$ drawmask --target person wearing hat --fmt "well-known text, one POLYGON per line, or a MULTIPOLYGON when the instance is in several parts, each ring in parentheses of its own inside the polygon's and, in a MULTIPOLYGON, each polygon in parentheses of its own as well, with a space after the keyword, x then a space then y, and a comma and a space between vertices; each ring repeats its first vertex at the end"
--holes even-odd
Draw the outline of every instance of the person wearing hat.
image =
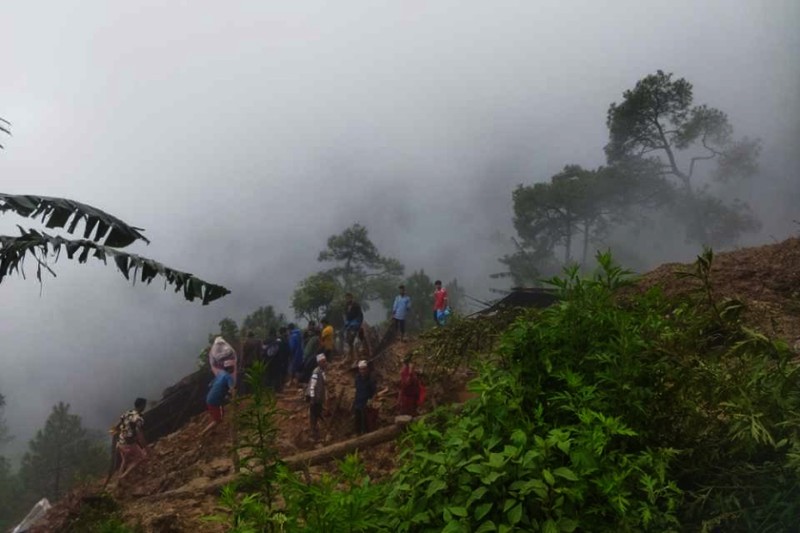
POLYGON ((405 340, 405 321, 411 307, 411 299, 405 292, 405 287, 401 284, 398 288, 399 292, 394 301, 392 311, 392 317, 395 328, 395 333, 399 334, 401 342, 405 340))
POLYGON ((370 374, 368 361, 364 360, 360 360, 357 365, 358 371, 355 378, 355 395, 353 408, 354 414, 355 430, 358 435, 366 433, 368 429, 367 424, 367 416, 366 414, 369 400, 376 394, 376 385, 370 374))
POLYGON ((321 353, 316 356, 317 365, 313 372, 309 381, 307 392, 307 398, 309 402, 309 415, 312 437, 314 441, 319 441, 319 421, 322 417, 326 394, 326 380, 325 369, 327 366, 327 358, 321 353))
POLYGON ((233 374, 235 370, 235 359, 228 359, 223 362, 223 372, 220 372, 212 381, 206 398, 207 408, 211 421, 207 427, 201 432, 201 436, 206 434, 213 428, 221 423, 223 418, 223 406, 228 393, 235 394, 235 384, 233 374))

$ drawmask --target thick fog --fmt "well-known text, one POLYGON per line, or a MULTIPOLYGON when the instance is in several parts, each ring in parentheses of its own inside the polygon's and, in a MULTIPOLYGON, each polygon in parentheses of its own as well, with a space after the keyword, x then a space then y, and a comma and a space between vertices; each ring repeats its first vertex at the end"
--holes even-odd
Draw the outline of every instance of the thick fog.
MULTIPOLYGON (((604 164, 605 112, 640 78, 661 69, 693 82, 696 101, 726 110, 737 134, 762 138, 761 173, 741 190, 762 220, 763 230, 742 243, 768 243, 798 233, 800 213, 800 5, 796 1, 636 2, 376 2, 15 2, 0 7, 0 116, 12 122, 13 137, 1 139, 0 182, 2 192, 63 196, 92 204, 144 229, 152 244, 134 250, 232 289, 231 295, 204 308, 160 287, 130 287, 112 265, 74 265, 62 259, 40 288, 29 262, 28 279, 8 278, 0 287, 0 333, 3 367, 0 390, 7 398, 6 415, 19 452, 59 399, 70 403, 90 427, 105 427, 140 394, 156 400, 164 388, 192 369, 209 333, 225 315, 238 319, 268 303, 290 315, 289 298, 298 281, 321 268, 315 258, 329 236, 359 220, 382 252, 402 260, 408 272, 422 267, 435 278, 457 278, 471 296, 485 298, 498 282, 487 277, 501 268, 496 258, 511 250, 511 192, 517 184, 545 180, 569 162, 591 167, 604 164)), ((649 256, 648 262, 690 259, 693 249, 681 248, 649 256)), ((29 222, 9 214, 0 217, 4 235, 29 222)))

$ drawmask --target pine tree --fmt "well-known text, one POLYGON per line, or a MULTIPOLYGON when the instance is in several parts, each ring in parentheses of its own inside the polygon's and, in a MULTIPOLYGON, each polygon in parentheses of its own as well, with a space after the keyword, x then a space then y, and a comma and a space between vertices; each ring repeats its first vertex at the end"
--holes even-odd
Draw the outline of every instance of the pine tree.
POLYGON ((60 401, 53 409, 44 426, 29 443, 29 449, 23 457, 20 473, 20 477, 27 492, 38 498, 45 497, 51 500, 56 500, 83 477, 100 474, 109 461, 104 447, 98 442, 92 440, 83 426, 80 416, 69 413, 70 405, 60 401))

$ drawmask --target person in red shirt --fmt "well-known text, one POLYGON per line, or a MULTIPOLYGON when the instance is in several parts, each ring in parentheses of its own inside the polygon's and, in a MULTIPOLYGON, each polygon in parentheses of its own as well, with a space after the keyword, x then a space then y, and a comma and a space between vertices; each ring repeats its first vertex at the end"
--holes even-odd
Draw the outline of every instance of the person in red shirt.
POLYGON ((442 283, 439 279, 434 282, 435 287, 433 313, 434 322, 439 326, 443 325, 443 321, 439 318, 444 312, 448 304, 448 298, 446 289, 442 287, 442 283))
POLYGON ((418 370, 414 368, 409 355, 404 360, 400 376, 400 383, 398 399, 398 410, 401 415, 417 416, 419 408, 425 400, 426 391, 419 374, 418 370))

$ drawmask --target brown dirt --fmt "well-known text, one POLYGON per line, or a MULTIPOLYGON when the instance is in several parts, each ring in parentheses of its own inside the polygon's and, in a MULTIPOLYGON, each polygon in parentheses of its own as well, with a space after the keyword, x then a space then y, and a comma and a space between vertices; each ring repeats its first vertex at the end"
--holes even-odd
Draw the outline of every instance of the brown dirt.
MULTIPOLYGON (((206 414, 193 417, 183 428, 154 443, 150 460, 132 474, 122 485, 113 481, 108 490, 120 505, 123 518, 129 525, 139 525, 147 532, 192 531, 199 533, 226 531, 224 526, 203 520, 203 516, 219 512, 217 496, 203 492, 203 486, 214 480, 232 473, 230 425, 228 420, 209 435, 201 439, 198 434, 207 423, 206 414), (157 500, 145 497, 177 489, 189 490, 188 497, 157 500)), ((781 243, 717 254, 714 260, 712 272, 713 289, 719 297, 742 299, 748 306, 746 318, 763 331, 785 339, 800 350, 800 239, 792 238, 781 243)), ((315 443, 310 439, 307 411, 302 388, 288 388, 276 398, 282 413, 279 423, 278 450, 283 457, 353 437, 353 424, 350 408, 353 398, 354 367, 340 358, 334 360, 328 372, 329 398, 327 419, 322 424, 322 443, 315 443)), ((381 426, 391 423, 395 414, 399 372, 404 356, 414 350, 415 342, 392 344, 373 361, 373 372, 380 392, 377 401, 381 426)), ((686 295, 699 287, 696 281, 676 276, 676 272, 690 270, 691 264, 664 264, 640 279, 635 290, 643 290, 655 286, 674 296, 686 295)), ((62 531, 86 499, 102 492, 101 480, 73 491, 59 502, 36 531, 62 531)), ((383 478, 393 470, 397 443, 389 442, 360 453, 369 474, 375 479, 383 478)), ((463 383, 469 378, 465 373, 443 383, 429 383, 427 407, 465 399, 463 383)), ((311 468, 311 475, 336 468, 332 463, 311 468)))
MULTIPOLYGON (((711 278, 714 293, 716 297, 738 299, 747 305, 745 319, 765 333, 785 340, 800 350, 800 238, 794 237, 779 243, 715 254, 712 265, 711 278)), ((642 290, 655 286, 661 287, 667 295, 684 296, 699 288, 699 282, 689 278, 680 278, 675 273, 691 271, 692 264, 669 263, 661 266, 642 277, 636 286, 642 290)))
MULTIPOLYGON (((231 429, 229 412, 223 423, 203 438, 198 436, 209 421, 204 413, 194 417, 179 430, 159 440, 152 445, 149 459, 121 482, 114 478, 107 488, 109 494, 119 503, 124 521, 133 526, 137 525, 149 532, 192 531, 199 533, 226 531, 225 526, 204 520, 204 516, 220 512, 217 495, 205 493, 203 489, 210 482, 233 473, 233 461, 231 453, 231 429), (188 491, 187 497, 173 497, 154 501, 152 496, 177 489, 188 491)), ((276 398, 280 412, 277 445, 279 454, 284 457, 344 440, 355 436, 351 406, 353 401, 355 369, 352 363, 336 357, 328 368, 328 411, 321 425, 321 443, 315 443, 311 438, 308 419, 308 406, 304 399, 304 387, 287 387, 276 398)), ((394 423, 399 372, 404 356, 412 350, 415 343, 394 343, 373 361, 373 372, 379 391, 375 403, 379 411, 379 427, 394 423)), ((55 505, 35 531, 63 531, 87 500, 103 493, 102 479, 74 490, 55 505)), ((393 470, 397 443, 389 442, 358 453, 372 479, 382 479, 393 470)), ((312 476, 335 469, 335 464, 328 463, 309 469, 312 476)))

